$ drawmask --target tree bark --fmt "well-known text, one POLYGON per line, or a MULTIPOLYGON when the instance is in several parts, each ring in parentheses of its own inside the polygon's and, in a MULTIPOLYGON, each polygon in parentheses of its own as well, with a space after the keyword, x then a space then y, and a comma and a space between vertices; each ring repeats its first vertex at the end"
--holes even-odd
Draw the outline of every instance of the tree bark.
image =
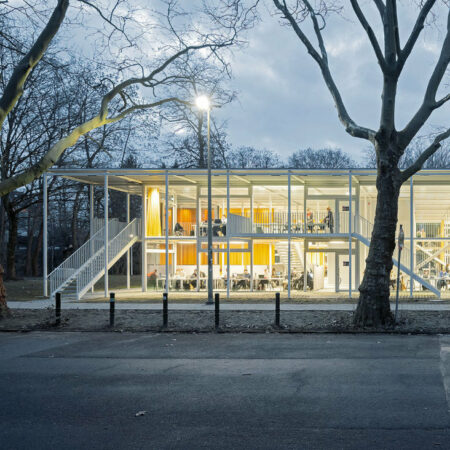
POLYGON ((2 266, 0 263, 0 317, 1 317, 8 314, 9 310, 8 309, 6 298, 6 290, 3 283, 3 277, 4 271, 2 266))
POLYGON ((32 252, 33 248, 34 234, 33 230, 34 220, 31 219, 30 214, 31 207, 30 206, 27 216, 27 250, 26 257, 25 272, 25 276, 31 276, 32 270, 31 266, 32 262, 32 252))
POLYGON ((6 269, 7 279, 16 279, 16 273, 15 258, 17 243, 18 223, 18 219, 17 215, 14 210, 10 207, 8 211, 9 227, 9 234, 7 246, 7 265, 6 269))
POLYGON ((36 244, 32 257, 32 275, 35 277, 39 276, 39 263, 40 259, 39 257, 41 252, 43 240, 43 221, 41 221, 40 224, 39 233, 37 237, 36 244))
POLYGON ((392 323, 393 317, 391 312, 389 299, 390 293, 389 287, 390 275, 393 265, 392 259, 395 246, 395 235, 398 218, 398 201, 401 184, 400 172, 394 163, 390 167, 380 164, 376 182, 377 192, 377 201, 375 217, 368 258, 366 260, 366 266, 362 283, 359 288, 360 296, 354 319, 355 325, 366 326, 377 326, 392 323))

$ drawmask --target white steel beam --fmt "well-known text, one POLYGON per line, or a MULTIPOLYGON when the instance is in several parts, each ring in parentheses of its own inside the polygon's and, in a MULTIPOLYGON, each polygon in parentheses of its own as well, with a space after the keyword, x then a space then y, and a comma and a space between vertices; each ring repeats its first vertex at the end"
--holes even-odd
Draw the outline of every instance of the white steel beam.
POLYGON ((108 183, 108 176, 105 172, 104 179, 104 228, 105 226, 104 233, 104 239, 105 255, 104 262, 105 266, 104 271, 105 269, 104 278, 104 296, 108 298, 109 290, 108 265, 109 263, 109 239, 108 230, 109 206, 108 183))
POLYGON ((44 298, 48 296, 48 241, 48 190, 47 173, 44 173, 43 178, 43 289, 44 298))

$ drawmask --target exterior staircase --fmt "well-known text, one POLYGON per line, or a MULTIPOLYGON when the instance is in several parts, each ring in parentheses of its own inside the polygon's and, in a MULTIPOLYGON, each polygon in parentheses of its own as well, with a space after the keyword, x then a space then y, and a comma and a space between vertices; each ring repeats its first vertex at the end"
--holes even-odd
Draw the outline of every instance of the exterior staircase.
MULTIPOLYGON (((48 277, 50 284, 50 296, 53 297, 58 292, 62 293, 63 299, 74 299, 79 300, 86 294, 105 273, 105 232, 104 227, 98 230, 94 235, 71 255, 59 266, 50 273, 48 277)), ((116 219, 111 219, 108 224, 108 269, 112 267, 138 239, 140 235, 140 219, 135 219, 128 224, 120 222, 116 219)))
MULTIPOLYGON (((291 268, 299 271, 303 271, 303 260, 302 253, 299 242, 291 242, 291 268)), ((280 259, 280 263, 288 267, 288 241, 280 241, 275 243, 275 248, 280 259)))
MULTIPOLYGON (((413 279, 432 292, 440 299, 440 291, 426 280, 414 272, 411 271, 410 258, 410 250, 405 246, 401 254, 401 258, 400 263, 396 258, 392 258, 393 264, 406 274, 412 277, 413 279)), ((373 224, 363 217, 355 215, 354 218, 354 225, 352 233, 353 237, 357 238, 360 242, 369 247, 373 228, 373 224)))

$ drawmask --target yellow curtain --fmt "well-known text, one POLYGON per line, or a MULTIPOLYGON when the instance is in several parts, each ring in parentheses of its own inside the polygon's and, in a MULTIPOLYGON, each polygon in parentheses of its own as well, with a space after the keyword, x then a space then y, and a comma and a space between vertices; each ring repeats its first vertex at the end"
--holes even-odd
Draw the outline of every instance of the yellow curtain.
POLYGON ((177 265, 196 265, 196 244, 180 244, 177 248, 177 265))
POLYGON ((160 203, 160 199, 159 190, 156 188, 149 188, 148 192, 147 203, 147 219, 146 236, 161 236, 161 226, 160 203))

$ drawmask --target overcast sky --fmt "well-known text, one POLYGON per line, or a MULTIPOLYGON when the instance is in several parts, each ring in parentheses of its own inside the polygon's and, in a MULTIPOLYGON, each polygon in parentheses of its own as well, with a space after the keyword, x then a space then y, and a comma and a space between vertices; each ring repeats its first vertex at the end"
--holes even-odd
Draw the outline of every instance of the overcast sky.
MULTIPOLYGON (((234 146, 246 145, 277 151, 285 158, 296 149, 309 147, 340 147, 358 161, 362 161, 362 149, 368 146, 367 142, 347 135, 339 121, 330 95, 324 84, 317 66, 305 50, 291 28, 280 26, 279 19, 271 16, 264 10, 261 23, 248 34, 248 47, 235 53, 233 64, 233 87, 239 91, 238 101, 215 113, 221 118, 227 118, 229 137, 234 146)), ((348 8, 344 18, 336 17, 330 21, 325 32, 326 43, 331 66, 347 107, 353 119, 361 125, 377 128, 379 118, 381 87, 380 71, 365 33, 348 8)), ((399 92, 397 111, 397 128, 404 126, 420 103, 424 93, 426 83, 438 56, 442 44, 446 10, 442 9, 437 25, 429 27, 424 31, 402 76, 399 92)), ((407 0, 400 11, 401 39, 404 45, 417 13, 412 1, 407 0)), ((449 125, 449 106, 433 115, 429 123, 431 127, 449 125)), ((377 26, 378 22, 374 16, 373 26, 377 26)), ((268 7, 272 2, 266 1, 268 7)))

